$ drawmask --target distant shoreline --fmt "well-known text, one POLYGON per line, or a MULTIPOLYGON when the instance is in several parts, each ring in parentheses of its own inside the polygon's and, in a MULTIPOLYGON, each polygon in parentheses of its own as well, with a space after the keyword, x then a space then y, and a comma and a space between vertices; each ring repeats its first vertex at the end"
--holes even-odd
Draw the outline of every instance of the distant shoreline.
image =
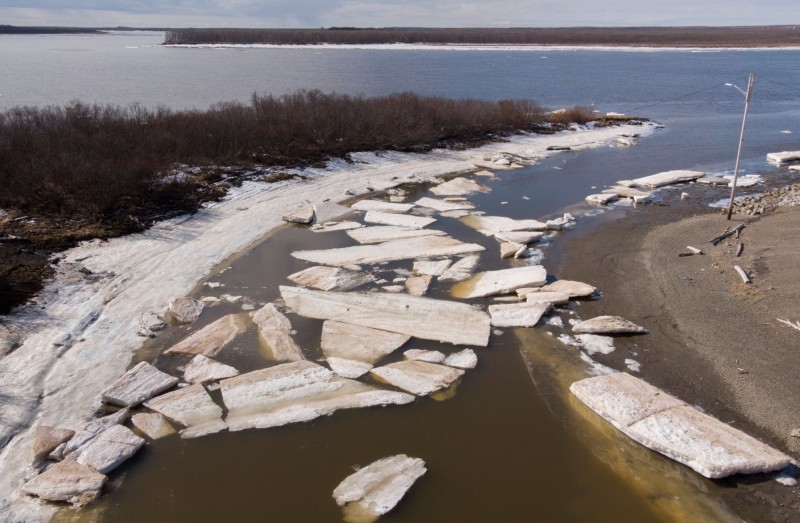
POLYGON ((588 27, 544 28, 377 28, 282 29, 188 28, 167 30, 165 36, 164 45, 226 45, 313 46, 322 45, 345 46, 360 45, 411 45, 459 47, 464 46, 528 46, 561 47, 660 48, 757 48, 800 47, 800 25, 780 26, 718 27, 641 27, 619 28, 588 27))

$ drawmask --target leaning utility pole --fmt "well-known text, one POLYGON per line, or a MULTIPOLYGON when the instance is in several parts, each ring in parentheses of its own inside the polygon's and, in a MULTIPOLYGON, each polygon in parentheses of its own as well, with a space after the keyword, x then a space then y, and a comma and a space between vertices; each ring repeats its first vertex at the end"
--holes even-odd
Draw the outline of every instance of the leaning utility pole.
POLYGON ((754 73, 750 73, 749 76, 747 90, 746 92, 742 91, 739 87, 733 84, 725 84, 735 88, 745 96, 745 106, 742 123, 735 166, 734 176, 731 185, 731 192, 729 204, 727 212, 727 220, 731 220, 731 217, 733 209, 736 186, 738 175, 744 136, 747 116, 752 96, 755 76, 754 73))

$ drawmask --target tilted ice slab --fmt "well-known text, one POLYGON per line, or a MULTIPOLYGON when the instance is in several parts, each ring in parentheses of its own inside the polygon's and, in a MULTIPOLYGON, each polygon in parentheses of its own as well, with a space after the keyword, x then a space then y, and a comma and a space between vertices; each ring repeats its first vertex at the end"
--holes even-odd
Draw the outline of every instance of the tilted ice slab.
POLYGON ((286 316, 279 312, 273 304, 266 304, 264 307, 250 314, 254 322, 258 327, 261 338, 267 343, 274 359, 278 361, 298 361, 304 359, 301 348, 296 344, 291 335, 292 327, 290 322, 286 316))
POLYGON ((490 332, 490 320, 487 314, 466 304, 422 297, 383 293, 329 293, 293 287, 280 286, 280 292, 285 302, 295 313, 309 318, 331 320, 427 339, 457 344, 487 346, 490 332))
POLYGON ((622 185, 632 187, 643 187, 654 188, 684 182, 693 181, 705 175, 704 172, 685 170, 673 170, 650 175, 632 180, 628 180, 617 182, 622 185))
POLYGON ((315 266, 288 276, 289 280, 296 284, 325 291, 337 290, 338 291, 345 291, 350 290, 370 282, 375 281, 375 277, 369 273, 325 266, 315 266))
POLYGON ((645 382, 626 373, 615 373, 581 380, 572 384, 569 390, 590 408, 632 439, 645 446, 690 467, 707 478, 721 478, 732 474, 766 472, 782 469, 791 462, 791 458, 732 427, 687 405, 680 400, 645 382))
POLYGON ((390 226, 370 226, 346 232, 349 236, 361 244, 370 244, 379 243, 401 239, 428 236, 447 236, 444 231, 432 229, 422 229, 406 227, 390 226))
MULTIPOLYGON (((471 156, 502 151, 546 157, 560 153, 545 150, 552 144, 598 147, 611 146, 621 132, 652 132, 653 126, 644 126, 568 131, 547 135, 526 134, 509 137, 508 142, 490 144, 475 150, 462 151, 439 149, 423 154, 409 153, 359 154, 360 164, 333 160, 326 169, 305 169, 303 179, 268 184, 250 181, 231 189, 223 200, 208 203, 196 213, 160 222, 144 232, 104 241, 89 241, 64 252, 52 283, 47 286, 36 306, 20 308, 6 318, 6 324, 20 340, 20 347, 0 358, 0 395, 7 399, 0 407, 0 513, 12 520, 44 519, 53 509, 20 495, 19 488, 28 466, 35 422, 56 426, 78 426, 93 416, 99 394, 128 369, 133 352, 141 346, 142 339, 136 335, 141 315, 154 311, 163 312, 174 297, 190 294, 198 281, 223 260, 249 246, 283 224, 281 214, 328 199, 343 199, 345 192, 368 195, 370 187, 387 188, 410 182, 424 182, 436 176, 473 169, 471 156), (69 333, 69 344, 53 349, 52 340, 69 333), (78 260, 93 276, 71 271, 78 260)), ((333 220, 326 206, 318 205, 326 221, 333 220)))
POLYGON ((774 163, 779 164, 783 163, 796 161, 800 161, 800 151, 785 151, 781 152, 767 153, 767 160, 774 163))
POLYGON ((479 255, 469 255, 455 262, 439 276, 439 281, 452 281, 459 282, 467 279, 471 277, 479 262, 479 255))
POLYGON ((296 258, 320 264, 338 266, 372 264, 387 261, 391 261, 438 256, 445 256, 483 251, 484 247, 477 244, 465 243, 446 236, 424 236, 424 237, 400 239, 377 244, 319 250, 297 251, 290 254, 296 258))
POLYGON ((541 287, 541 292, 560 292, 569 295, 569 297, 586 297, 595 293, 596 289, 595 287, 585 283, 571 280, 557 280, 557 281, 547 284, 541 287))
POLYGON ((506 217, 492 216, 481 216, 473 215, 461 218, 460 221, 472 228, 488 236, 494 236, 500 233, 519 231, 543 231, 547 228, 545 223, 537 220, 528 219, 524 220, 518 220, 506 217))
POLYGON ((329 320, 322 323, 321 348, 326 358, 335 357, 369 363, 374 363, 397 349, 407 342, 411 336, 337 321, 329 320))
POLYGON ((193 438, 217 432, 226 428, 225 423, 221 420, 222 410, 209 396, 202 384, 198 383, 157 397, 145 402, 145 407, 160 413, 168 418, 188 427, 179 432, 182 438, 193 438))
POLYGON ((482 272, 477 274, 468 280, 455 284, 451 291, 454 297, 465 299, 489 296, 511 292, 522 287, 534 287, 544 285, 547 277, 546 271, 542 265, 536 265, 509 269, 482 272))
POLYGON ((415 261, 413 265, 413 273, 420 275, 441 276, 450 266, 452 262, 449 258, 444 260, 425 260, 415 261))
POLYGON ((393 509, 420 476, 426 474, 425 461, 400 454, 378 460, 360 469, 343 480, 333 491, 333 496, 337 504, 344 508, 345 520, 361 522, 371 521, 393 509))
POLYGON ((587 320, 581 322, 573 326, 573 332, 584 334, 645 334, 649 331, 643 327, 617 316, 603 315, 587 320))
POLYGON ((193 355, 198 354, 202 354, 208 357, 213 357, 232 341, 235 337, 244 332, 245 328, 243 321, 234 314, 229 314, 204 327, 171 347, 165 352, 172 354, 176 353, 193 355))
POLYGON ((411 403, 415 397, 404 393, 380 389, 352 380, 339 377, 324 367, 308 361, 303 361, 279 365, 255 371, 222 381, 220 387, 224 403, 228 411, 226 422, 232 432, 252 428, 266 428, 307 421, 334 413, 336 410, 411 403))

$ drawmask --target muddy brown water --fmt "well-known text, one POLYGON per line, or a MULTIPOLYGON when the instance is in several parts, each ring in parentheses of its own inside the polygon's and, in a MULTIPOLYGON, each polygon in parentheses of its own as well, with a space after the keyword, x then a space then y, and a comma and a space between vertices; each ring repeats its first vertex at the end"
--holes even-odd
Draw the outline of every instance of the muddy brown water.
MULTIPOLYGON (((502 329, 492 335, 488 348, 477 348, 478 367, 466 373, 449 399, 419 398, 411 405, 344 411, 310 422, 263 430, 226 432, 186 441, 174 436, 151 443, 111 475, 108 491, 97 505, 86 511, 63 510, 57 520, 125 522, 162 521, 340 521, 343 515, 331 496, 335 486, 356 468, 388 455, 403 453, 424 459, 429 471, 383 521, 481 522, 652 521, 728 521, 733 518, 713 493, 716 486, 683 467, 629 441, 568 394, 568 384, 589 374, 575 351, 557 341, 558 327, 533 329, 502 329)), ((189 358, 159 354, 177 340, 228 313, 243 313, 243 302, 255 307, 279 299, 278 285, 290 284, 285 277, 310 265, 289 255, 294 250, 327 248, 356 244, 343 232, 314 233, 300 226, 285 226, 253 248, 221 265, 207 280, 223 284, 216 288, 199 285, 194 296, 242 296, 241 302, 210 305, 193 327, 171 326, 136 355, 176 375, 189 358)), ((245 372, 273 364, 253 327, 215 358, 245 372)), ((499 260, 497 243, 453 219, 441 218, 435 226, 459 239, 484 245, 480 269, 498 269, 525 262, 499 260)), ((307 359, 320 360, 321 322, 288 314, 307 359)), ((464 347, 413 339, 385 361, 401 360, 404 349, 417 348, 454 352, 464 347)), ((370 267, 391 282, 396 268, 411 270, 412 260, 370 267)), ((483 200, 492 214, 508 215, 498 196, 492 203, 487 194, 470 200, 483 200)), ((428 296, 449 300, 450 284, 435 284, 428 296)), ((428 191, 425 187, 412 188, 408 202, 428 191)), ((568 308, 561 312, 565 321, 570 317, 568 308)), ((491 300, 474 300, 485 306, 491 300)))

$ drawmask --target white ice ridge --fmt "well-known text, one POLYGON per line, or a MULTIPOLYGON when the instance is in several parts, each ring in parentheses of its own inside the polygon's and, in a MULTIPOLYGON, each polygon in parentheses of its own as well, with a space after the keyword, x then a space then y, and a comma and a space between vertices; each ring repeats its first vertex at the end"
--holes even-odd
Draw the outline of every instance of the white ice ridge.
POLYGON ((281 214, 327 200, 342 201, 347 190, 357 195, 410 182, 431 180, 437 176, 474 169, 470 159, 476 154, 508 153, 542 157, 559 153, 546 150, 550 146, 590 147, 613 146, 620 134, 649 132, 654 126, 623 127, 570 131, 548 135, 518 135, 505 142, 465 151, 437 150, 424 154, 388 153, 378 156, 371 153, 356 153, 359 162, 332 161, 327 169, 305 169, 306 180, 268 184, 246 181, 222 200, 208 204, 197 213, 159 223, 147 231, 103 242, 87 242, 65 252, 61 263, 55 266, 56 278, 41 295, 38 306, 22 307, 4 319, 5 325, 21 336, 21 346, 0 359, 0 446, 0 512, 5 520, 43 520, 54 510, 19 495, 18 488, 28 466, 34 424, 76 428, 92 417, 99 404, 100 393, 123 374, 143 339, 135 335, 142 315, 152 311, 163 313, 172 299, 191 293, 200 280, 226 258, 249 247, 282 224, 281 214), (92 272, 91 278, 76 270, 84 267, 92 272))

